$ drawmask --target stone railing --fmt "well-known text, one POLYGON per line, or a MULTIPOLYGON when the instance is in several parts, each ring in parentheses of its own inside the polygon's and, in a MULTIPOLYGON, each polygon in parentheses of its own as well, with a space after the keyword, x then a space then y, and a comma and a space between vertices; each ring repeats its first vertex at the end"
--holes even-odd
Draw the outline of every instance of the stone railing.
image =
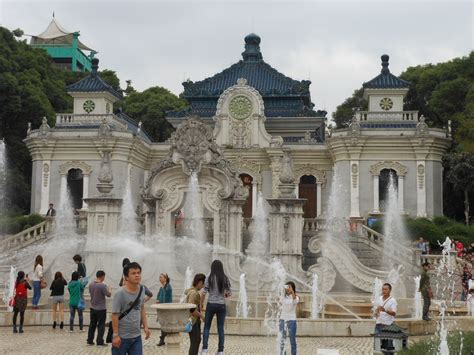
MULTIPOLYGON (((407 246, 397 242, 394 246, 393 256, 394 255, 402 257, 408 261, 412 262, 416 265, 420 265, 419 257, 420 251, 416 249, 407 246)), ((361 225, 363 234, 368 238, 369 244, 372 243, 383 248, 385 237, 384 235, 374 230, 363 224, 361 225)))
POLYGON ((113 114, 78 114, 66 113, 56 114, 56 126, 66 127, 69 126, 77 126, 100 125, 105 118, 109 124, 118 125, 120 128, 125 129, 127 128, 127 122, 123 119, 113 114))
MULTIPOLYGON (((420 255, 420 258, 422 263, 428 261, 432 266, 436 268, 438 266, 439 266, 443 258, 443 255, 436 255, 431 254, 427 255, 420 255)), ((455 265, 451 265, 454 267, 459 269, 465 265, 466 265, 470 268, 472 268, 472 264, 469 262, 463 259, 458 257, 456 252, 451 252, 450 256, 450 260, 455 262, 455 265)))
POLYGON ((0 250, 7 251, 14 251, 20 249, 29 245, 39 240, 46 238, 51 226, 51 221, 48 219, 38 224, 12 236, 10 236, 0 241, 0 250))
POLYGON ((418 111, 400 111, 382 112, 356 111, 356 117, 359 122, 372 121, 401 121, 418 122, 418 111))
POLYGON ((315 218, 304 218, 303 231, 306 232, 315 232, 315 233, 320 230, 324 221, 323 219, 315 218))

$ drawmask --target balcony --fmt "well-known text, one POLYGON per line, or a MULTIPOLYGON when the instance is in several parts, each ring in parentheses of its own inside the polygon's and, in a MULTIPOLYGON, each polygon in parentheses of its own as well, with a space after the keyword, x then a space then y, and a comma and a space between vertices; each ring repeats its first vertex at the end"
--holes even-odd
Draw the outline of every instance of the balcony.
POLYGON ((123 119, 114 114, 82 114, 62 113, 56 115, 56 127, 82 127, 99 126, 105 119, 107 123, 115 127, 122 129, 127 129, 127 122, 123 119))
POLYGON ((359 122, 370 122, 368 121, 385 122, 389 121, 392 122, 409 122, 418 123, 419 118, 418 115, 418 111, 400 111, 380 112, 358 111, 356 113, 356 117, 359 122))

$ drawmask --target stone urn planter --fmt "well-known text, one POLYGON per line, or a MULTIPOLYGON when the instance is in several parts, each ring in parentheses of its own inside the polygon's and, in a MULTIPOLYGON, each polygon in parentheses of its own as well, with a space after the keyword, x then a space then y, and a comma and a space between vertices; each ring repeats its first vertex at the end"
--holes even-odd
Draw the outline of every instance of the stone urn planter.
POLYGON ((190 309, 196 308, 196 305, 188 303, 168 303, 164 304, 154 304, 150 307, 157 310, 157 321, 161 324, 161 329, 167 333, 166 342, 167 354, 181 354, 180 346, 181 342, 181 338, 180 333, 184 331, 185 326, 190 317, 190 309))

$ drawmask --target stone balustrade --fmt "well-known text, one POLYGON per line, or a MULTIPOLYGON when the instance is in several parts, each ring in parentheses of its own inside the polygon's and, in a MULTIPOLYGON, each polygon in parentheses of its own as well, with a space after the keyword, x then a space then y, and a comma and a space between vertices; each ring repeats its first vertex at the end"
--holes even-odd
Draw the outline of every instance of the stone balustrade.
POLYGON ((319 231, 322 226, 323 220, 318 218, 304 218, 304 222, 303 229, 304 232, 312 232, 317 233, 315 232, 319 231))
POLYGON ((401 121, 418 122, 419 117, 418 116, 418 111, 400 111, 380 112, 358 111, 356 113, 356 117, 359 122, 372 121, 401 121))
MULTIPOLYGON (((437 254, 435 255, 420 255, 421 261, 422 262, 428 261, 434 268, 438 267, 442 261, 444 257, 445 256, 437 254)), ((457 257, 457 253, 454 251, 450 253, 450 261, 454 261, 454 265, 452 265, 455 269, 459 269, 466 265, 471 268, 472 268, 472 264, 465 260, 461 258, 457 257)))
POLYGON ((123 119, 114 114, 78 114, 66 113, 56 114, 56 127, 78 126, 96 125, 100 125, 105 118, 109 124, 116 125, 123 129, 127 129, 127 122, 123 119))
POLYGON ((52 220, 48 219, 34 226, 20 232, 14 235, 8 237, 0 241, 0 250, 9 251, 13 251, 18 250, 27 246, 39 240, 46 238, 51 226, 51 221, 52 220))

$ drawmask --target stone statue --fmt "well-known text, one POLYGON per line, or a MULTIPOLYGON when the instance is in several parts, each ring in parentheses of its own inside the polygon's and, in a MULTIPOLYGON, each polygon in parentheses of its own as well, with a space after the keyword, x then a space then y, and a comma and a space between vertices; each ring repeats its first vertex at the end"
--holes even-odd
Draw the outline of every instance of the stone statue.
POLYGON ((284 184, 289 184, 293 183, 295 179, 293 171, 294 171, 293 165, 293 161, 289 151, 285 151, 283 156, 281 160, 280 182, 284 184))
POLYGON ((350 133, 352 136, 356 136, 360 135, 361 131, 361 127, 359 122, 358 121, 356 116, 353 116, 349 128, 350 133))
POLYGON ((40 135, 43 136, 47 136, 49 133, 51 129, 47 121, 47 118, 45 117, 42 118, 42 123, 40 127, 40 135))
POLYGON ((103 118, 101 125, 99 126, 98 135, 101 136, 107 136, 111 135, 111 127, 107 121, 107 118, 103 118))
POLYGON ((418 123, 416 127, 416 135, 423 135, 427 134, 428 125, 426 124, 424 115, 421 115, 418 123))
POLYGON ((31 122, 28 122, 27 134, 28 136, 31 132, 31 126, 32 128, 31 122))
POLYGON ((105 183, 110 184, 113 180, 113 179, 110 160, 110 152, 108 151, 101 151, 101 157, 102 157, 100 170, 99 172, 98 179, 101 183, 105 183))

